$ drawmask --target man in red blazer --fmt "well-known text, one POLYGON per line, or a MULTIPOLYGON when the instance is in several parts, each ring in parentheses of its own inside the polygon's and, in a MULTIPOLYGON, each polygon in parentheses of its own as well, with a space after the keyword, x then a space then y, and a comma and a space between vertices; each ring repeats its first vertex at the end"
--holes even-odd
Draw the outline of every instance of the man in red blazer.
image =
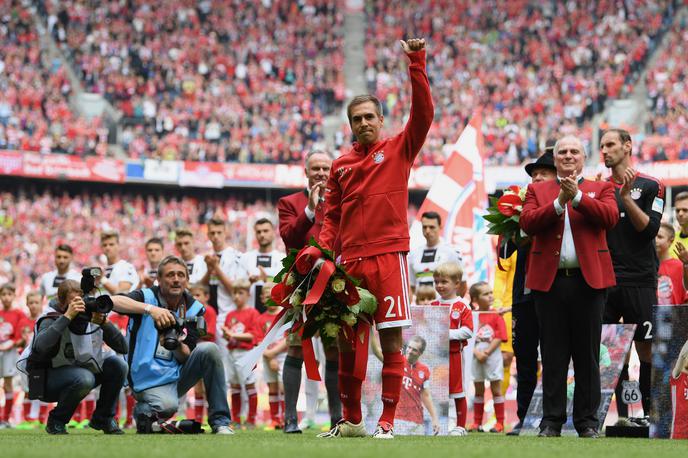
MULTIPOLYGON (((287 249, 301 249, 307 244, 311 237, 318 238, 324 217, 323 202, 325 185, 329 175, 333 159, 328 153, 320 150, 312 150, 305 157, 305 171, 308 181, 308 189, 294 193, 279 199, 277 206, 279 217, 279 231, 287 249)), ((283 381, 285 397, 285 418, 284 433, 302 433, 297 423, 296 406, 300 389, 303 355, 300 340, 291 334, 288 339, 289 345, 283 368, 283 381)), ((326 349, 325 381, 332 426, 341 419, 341 404, 338 388, 338 354, 337 347, 326 349)))
POLYGON ((585 150, 580 140, 572 136, 566 136, 557 141, 554 150, 554 158, 558 179, 529 185, 520 221, 521 228, 533 238, 526 278, 526 286, 533 291, 535 306, 541 331, 541 345, 543 372, 543 417, 540 427, 540 437, 560 436, 561 426, 566 422, 566 385, 569 360, 573 359, 576 383, 574 394, 573 423, 580 437, 598 438, 600 391, 599 354, 602 319, 607 288, 615 285, 615 276, 606 238, 606 231, 614 227, 619 218, 613 186, 609 182, 584 180, 581 175, 585 159, 585 150))

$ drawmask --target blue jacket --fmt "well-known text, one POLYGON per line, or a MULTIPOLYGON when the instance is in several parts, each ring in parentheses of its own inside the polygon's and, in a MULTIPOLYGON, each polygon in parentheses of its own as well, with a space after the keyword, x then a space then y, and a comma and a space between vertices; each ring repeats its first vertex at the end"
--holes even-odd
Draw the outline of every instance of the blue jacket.
MULTIPOLYGON (((159 343, 159 331, 155 326, 153 318, 149 315, 131 315, 127 330, 130 351, 128 355, 129 373, 129 385, 136 393, 150 388, 176 382, 179 378, 182 365, 174 357, 173 352, 166 349, 159 343)), ((159 289, 155 287, 152 289, 146 288, 130 293, 130 297, 139 300, 142 294, 144 303, 160 307, 158 296, 159 289)), ((186 293, 185 294, 184 302, 191 305, 187 308, 185 318, 190 318, 203 315, 205 310, 202 304, 186 293)), ((178 316, 177 311, 172 313, 178 316)))

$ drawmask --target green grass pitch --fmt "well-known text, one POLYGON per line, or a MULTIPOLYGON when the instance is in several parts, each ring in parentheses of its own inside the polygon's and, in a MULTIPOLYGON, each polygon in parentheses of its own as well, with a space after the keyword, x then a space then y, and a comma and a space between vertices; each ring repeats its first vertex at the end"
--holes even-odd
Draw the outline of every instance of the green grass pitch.
POLYGON ((398 437, 391 441, 374 440, 370 438, 325 440, 315 438, 314 433, 288 436, 280 432, 240 431, 234 436, 194 435, 158 435, 140 436, 129 430, 125 436, 107 436, 95 431, 71 431, 68 436, 50 436, 41 430, 28 431, 6 430, 0 432, 0 456, 8 458, 40 457, 63 458, 174 458, 180 457, 197 458, 335 458, 438 458, 442 457, 461 458, 525 458, 536 457, 559 458, 581 458, 602 457, 641 458, 688 457, 688 441, 601 438, 596 440, 588 440, 571 437, 557 438, 511 437, 500 435, 474 433, 466 437, 398 437))

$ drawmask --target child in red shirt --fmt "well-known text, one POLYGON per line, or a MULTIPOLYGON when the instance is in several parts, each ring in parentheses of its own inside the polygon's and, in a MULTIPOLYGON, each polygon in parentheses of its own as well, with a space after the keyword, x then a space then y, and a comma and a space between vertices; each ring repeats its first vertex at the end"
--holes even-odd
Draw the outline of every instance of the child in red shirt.
POLYGON ((686 299, 686 290, 685 285, 687 273, 683 263, 688 260, 688 251, 682 254, 680 250, 676 250, 676 255, 686 257, 685 261, 672 257, 671 250, 675 236, 675 230, 671 224, 665 223, 661 223, 660 227, 655 240, 656 251, 660 262, 658 273, 658 286, 657 293, 659 305, 672 305, 683 304, 686 299))
POLYGON ((249 280, 241 279, 234 282, 232 290, 232 296, 236 309, 227 314, 222 331, 225 338, 228 342, 227 347, 229 351, 228 364, 229 383, 231 384, 231 406, 233 421, 239 423, 241 404, 241 384, 244 382, 248 397, 248 413, 246 421, 247 428, 254 428, 257 410, 257 394, 255 386, 255 376, 254 372, 244 381, 241 377, 238 362, 243 355, 254 347, 257 339, 261 335, 258 326, 259 312, 248 305, 250 285, 249 280))
MULTIPOLYGON (((31 344, 33 338, 35 322, 42 313, 42 297, 40 292, 36 291, 30 291, 26 297, 26 304, 29 311, 29 315, 24 315, 21 324, 20 333, 21 338, 18 344, 20 355, 25 347, 31 344)), ((28 396, 28 381, 22 376, 22 387, 24 391, 23 410, 23 424, 18 426, 25 429, 34 428, 39 422, 39 416, 41 408, 41 402, 37 400, 30 400, 28 396)))
POLYGON ((25 318, 24 314, 20 310, 12 308, 13 303, 15 299, 15 289, 13 285, 9 284, 5 284, 0 287, 0 300, 2 303, 2 308, 0 311, 0 375, 4 379, 5 404, 0 421, 0 427, 9 427, 9 422, 13 406, 14 396, 12 382, 14 377, 17 373, 16 364, 19 356, 17 348, 21 343, 21 325, 25 318))
POLYGON ((672 425, 670 438, 675 439, 688 439, 688 341, 686 341, 680 352, 672 372, 670 381, 672 406, 672 425))
POLYGON ((463 436, 468 435, 465 428, 467 417, 467 406, 463 384, 463 366, 462 351, 473 334, 473 320, 470 306, 458 296, 462 281, 462 269, 457 263, 445 263, 438 266, 433 275, 435 287, 441 299, 434 301, 431 305, 450 306, 449 325, 449 397, 454 399, 457 421, 456 426, 448 431, 451 436, 463 436))
MULTIPOLYGON (((283 401, 282 370, 286 356, 287 344, 285 338, 270 344, 263 354, 263 377, 268 386, 271 423, 267 429, 281 429, 283 424, 283 411, 280 415, 280 406, 283 401)), ((280 306, 267 306, 267 310, 258 317, 258 326, 260 330, 260 339, 263 339, 272 325, 273 321, 280 311, 280 306)), ((261 299, 263 304, 267 304, 274 283, 265 283, 262 288, 261 293, 261 299)))
MULTIPOLYGON (((205 307, 205 314, 203 315, 206 325, 206 335, 201 337, 201 341, 215 342, 215 334, 217 315, 214 309, 207 305, 209 300, 209 286, 201 283, 196 283, 189 286, 189 291, 197 301, 198 301, 205 307)), ((205 397, 205 390, 203 380, 199 380, 194 387, 194 420, 203 423, 204 415, 204 409, 207 409, 205 397)))
POLYGON ((472 370, 475 388, 474 409, 474 424, 470 426, 470 431, 483 431, 482 426, 484 407, 484 401, 485 381, 489 381, 492 393, 497 424, 489 431, 498 433, 503 432, 505 416, 504 409, 504 398, 501 391, 501 382, 503 378, 503 362, 500 346, 502 342, 508 340, 504 320, 500 314, 491 310, 494 299, 492 288, 485 282, 478 282, 471 286, 470 291, 471 302, 478 309, 478 325, 475 334, 475 346, 473 352, 472 370))

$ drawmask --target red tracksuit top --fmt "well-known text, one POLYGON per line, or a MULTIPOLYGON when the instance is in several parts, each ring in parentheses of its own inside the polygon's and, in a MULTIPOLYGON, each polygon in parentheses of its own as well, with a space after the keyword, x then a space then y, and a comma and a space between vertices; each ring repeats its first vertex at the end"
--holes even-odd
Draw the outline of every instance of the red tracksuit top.
POLYGON ((409 120, 401 133, 391 138, 384 139, 366 147, 355 142, 351 151, 334 160, 328 181, 325 200, 325 217, 319 237, 320 244, 331 249, 337 234, 341 240, 341 260, 380 255, 380 254, 409 251, 409 230, 407 217, 408 197, 408 183, 411 167, 424 142, 433 120, 434 110, 425 64, 426 52, 422 50, 410 54, 409 72, 412 91, 412 100, 409 120))

